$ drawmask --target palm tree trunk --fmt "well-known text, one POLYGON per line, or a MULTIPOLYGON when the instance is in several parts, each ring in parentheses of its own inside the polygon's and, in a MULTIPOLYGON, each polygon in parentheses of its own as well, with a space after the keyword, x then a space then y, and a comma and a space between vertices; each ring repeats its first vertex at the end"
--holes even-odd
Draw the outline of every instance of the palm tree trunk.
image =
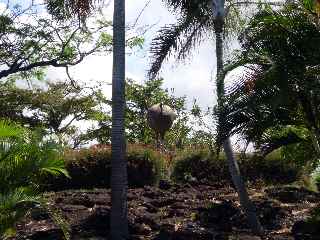
POLYGON ((236 188, 239 198, 241 206, 246 215, 248 219, 248 222, 252 230, 255 234, 261 235, 263 232, 263 230, 259 220, 257 217, 254 205, 252 203, 250 200, 246 187, 241 176, 240 170, 236 159, 233 152, 231 143, 230 138, 229 138, 224 141, 223 145, 224 151, 226 155, 227 160, 230 174, 232 178, 232 180, 236 188))
MULTIPOLYGON (((238 164, 236 159, 234 155, 231 143, 229 136, 223 143, 224 152, 225 152, 228 164, 230 174, 233 182, 235 186, 239 197, 240 203, 248 219, 251 228, 254 233, 259 235, 262 234, 263 230, 259 221, 256 215, 255 209, 252 203, 249 198, 245 185, 242 179, 238 164)), ((216 79, 218 109, 223 109, 224 105, 224 89, 223 66, 223 31, 224 23, 223 18, 216 18, 215 30, 216 38, 216 48, 217 70, 217 81, 216 79)))
POLYGON ((127 201, 127 165, 125 156, 126 154, 126 148, 124 130, 125 91, 125 0, 116 0, 114 3, 113 30, 113 66, 112 89, 112 134, 111 139, 112 143, 111 182, 111 211, 110 222, 111 240, 121 240, 128 239, 127 201))

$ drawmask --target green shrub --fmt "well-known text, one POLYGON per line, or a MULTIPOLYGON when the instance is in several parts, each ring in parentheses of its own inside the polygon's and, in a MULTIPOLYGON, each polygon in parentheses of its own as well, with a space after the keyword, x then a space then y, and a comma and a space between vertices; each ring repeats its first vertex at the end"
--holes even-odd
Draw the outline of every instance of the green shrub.
MULTIPOLYGON (((103 147, 68 151, 65 154, 65 159, 66 167, 71 178, 70 179, 62 177, 46 179, 46 183, 45 190, 52 190, 73 189, 102 187, 105 188, 110 188, 111 160, 111 147, 108 145, 101 146, 103 147)), ((145 185, 151 185, 155 184, 165 175, 164 164, 164 157, 150 147, 143 145, 129 145, 127 150, 128 176, 128 181, 129 187, 141 187, 145 185)))
POLYGON ((186 151, 181 153, 175 158, 173 168, 172 174, 171 176, 173 180, 180 182, 188 181, 192 180, 197 181, 218 181, 228 179, 229 175, 227 169, 226 161, 222 159, 218 159, 212 154, 206 150, 202 149, 199 151, 186 151))
POLYGON ((253 155, 241 160, 239 163, 241 171, 246 180, 253 181, 253 182, 261 180, 268 184, 286 184, 294 182, 299 178, 302 170, 301 167, 297 166, 296 164, 285 161, 279 156, 275 154, 264 157, 257 155, 253 155))
POLYGON ((38 187, 41 183, 42 176, 68 176, 64 163, 61 157, 61 147, 52 141, 44 141, 39 133, 30 131, 30 130, 10 121, 0 119, 0 209, 0 239, 6 239, 11 236, 15 236, 15 225, 18 220, 24 217, 33 206, 37 204, 44 205, 45 203, 41 195, 38 191, 38 187))
POLYGON ((320 193, 320 169, 317 169, 313 176, 313 181, 316 186, 317 189, 320 193))
MULTIPOLYGON (((175 158, 172 175, 173 180, 182 182, 187 181, 209 181, 213 182, 226 181, 232 180, 229 174, 227 162, 223 154, 218 158, 207 150, 201 150, 185 151, 175 158)), ((254 182, 261 181, 272 184, 277 183, 290 183, 295 181, 298 179, 301 169, 295 165, 282 160, 278 155, 271 155, 264 158, 257 155, 249 155, 245 158, 240 158, 238 153, 237 158, 239 162, 239 166, 243 177, 246 181, 254 182)))

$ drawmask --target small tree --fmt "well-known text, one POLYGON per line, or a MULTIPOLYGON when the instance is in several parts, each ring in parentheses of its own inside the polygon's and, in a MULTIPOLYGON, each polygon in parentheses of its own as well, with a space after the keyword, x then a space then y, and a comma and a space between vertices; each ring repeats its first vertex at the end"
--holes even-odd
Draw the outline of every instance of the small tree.
POLYGON ((158 79, 146 81, 144 84, 138 84, 131 79, 127 79, 126 90, 126 117, 125 121, 127 132, 127 138, 129 142, 136 142, 148 144, 153 143, 153 133, 148 125, 146 116, 148 108, 155 104, 162 102, 162 103, 171 107, 177 112, 178 118, 170 131, 173 132, 171 137, 167 138, 167 142, 170 144, 175 144, 178 134, 180 138, 185 138, 189 131, 187 126, 188 114, 185 105, 186 97, 175 97, 173 88, 170 93, 168 89, 162 89, 163 79, 158 79))
POLYGON ((13 83, 8 82, 4 84, 0 84, 0 108, 2 109, 0 117, 9 119, 20 123, 31 128, 37 128, 42 127, 45 133, 43 134, 55 135, 63 143, 68 145, 73 143, 73 147, 77 147, 85 142, 97 138, 93 134, 98 128, 91 129, 85 133, 78 134, 80 130, 73 124, 77 121, 93 121, 97 123, 108 122, 111 118, 108 114, 107 110, 104 110, 104 104, 109 102, 105 98, 100 90, 94 89, 90 89, 90 93, 87 89, 79 87, 75 88, 66 83, 48 83, 44 88, 19 88, 13 83))

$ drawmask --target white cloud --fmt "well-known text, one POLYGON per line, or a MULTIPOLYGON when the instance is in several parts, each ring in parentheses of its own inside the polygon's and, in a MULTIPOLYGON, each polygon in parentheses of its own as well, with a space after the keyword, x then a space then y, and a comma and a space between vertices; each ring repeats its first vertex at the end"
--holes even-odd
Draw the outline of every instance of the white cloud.
POLYGON ((0 11, 1 13, 6 10, 6 4, 4 2, 0 2, 0 11))
MULTIPOLYGON (((174 88, 177 95, 181 96, 186 95, 190 104, 193 98, 197 98, 199 103, 203 107, 212 106, 215 102, 214 90, 215 88, 214 84, 211 80, 215 73, 216 66, 214 40, 209 40, 202 44, 194 53, 190 60, 185 63, 177 63, 173 58, 164 63, 161 74, 165 81, 164 84, 166 88, 174 88)), ((145 34, 145 45, 143 49, 127 56, 126 61, 126 76, 142 82, 146 80, 146 74, 151 60, 148 53, 150 42, 160 28, 166 24, 174 23, 176 17, 167 10, 159 0, 152 0, 142 13, 137 24, 140 26, 158 23, 154 27, 145 34)), ((112 76, 112 55, 103 57, 101 56, 90 56, 80 64, 70 69, 72 76, 82 82, 107 81, 111 82, 112 76)), ((138 1, 126 1, 126 19, 128 25, 133 24, 148 0, 140 0, 138 1)), ((53 70, 51 69, 49 73, 51 78, 55 77, 64 78, 64 73, 59 70, 53 70)), ((105 15, 112 19, 112 11, 113 5, 112 1, 108 8, 104 10, 105 15)), ((105 91, 106 96, 111 96, 110 87, 109 92, 105 91)))

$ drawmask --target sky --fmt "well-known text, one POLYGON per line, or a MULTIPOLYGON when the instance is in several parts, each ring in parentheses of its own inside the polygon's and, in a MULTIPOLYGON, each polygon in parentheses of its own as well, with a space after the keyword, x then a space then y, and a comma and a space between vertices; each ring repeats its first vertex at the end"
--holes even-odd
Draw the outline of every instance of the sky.
MULTIPOLYGON (((186 95, 189 108, 195 97, 202 108, 215 104, 214 83, 212 80, 216 69, 215 56, 214 40, 208 39, 194 51, 189 61, 182 63, 178 63, 172 58, 165 62, 159 75, 164 78, 164 87, 169 89, 174 88, 176 96, 181 96, 186 95)), ((141 83, 147 80, 146 75, 151 60, 149 54, 150 42, 160 28, 167 24, 175 23, 177 17, 166 9, 161 0, 151 0, 140 16, 136 26, 152 25, 156 24, 144 35, 145 41, 143 48, 134 52, 126 57, 126 77, 132 78, 141 83)), ((112 55, 106 56, 92 56, 88 57, 80 64, 69 69, 73 78, 85 82, 93 82, 98 81, 111 82, 112 76, 112 55)), ((126 23, 129 25, 135 21, 149 0, 126 0, 126 23)), ((65 78, 65 74, 63 70, 59 69, 49 69, 49 77, 53 79, 61 79, 65 78)), ((109 6, 103 13, 112 20, 113 5, 111 1, 109 6)), ((104 87, 104 92, 107 96, 111 96, 111 87, 104 87)))
MULTIPOLYGON (((190 109, 195 98, 204 111, 207 107, 212 107, 216 102, 214 81, 216 68, 215 43, 213 39, 207 39, 195 49, 189 59, 183 63, 179 63, 173 58, 168 59, 163 65, 159 76, 164 78, 164 87, 170 89, 174 88, 175 96, 187 96, 187 107, 190 109)), ((136 26, 140 27, 148 25, 155 25, 144 34, 145 42, 143 48, 126 55, 126 77, 131 78, 141 83, 147 80, 146 74, 150 65, 151 59, 149 55, 150 44, 159 29, 167 24, 171 24, 175 22, 177 18, 174 14, 166 9, 161 0, 126 0, 126 23, 128 26, 133 24, 139 16, 136 26), (146 7, 147 1, 149 3, 146 7)), ((82 83, 89 84, 98 82, 111 83, 112 79, 112 54, 105 56, 90 56, 78 65, 68 68, 72 78, 82 83)), ((48 68, 47 77, 53 81, 66 80, 67 78, 64 68, 48 68)), ((113 10, 113 1, 109 0, 104 0, 110 4, 103 12, 106 18, 112 20, 113 10)), ((111 98, 111 85, 105 84, 103 88, 104 94, 111 98)), ((30 3, 30 0, 11 0, 23 5, 30 3)), ((231 53, 233 48, 237 47, 237 43, 230 43, 231 49, 226 49, 228 53, 231 53)), ((0 10, 4 5, 6 1, 0 0, 0 10)), ((78 123, 83 127, 83 123, 78 123)), ((36 0, 41 2, 43 0, 36 0)))
MULTIPOLYGON (((204 109, 211 107, 216 103, 214 78, 216 70, 215 43, 213 39, 208 39, 194 50, 189 60, 179 64, 174 58, 168 59, 163 65, 159 76, 164 78, 164 87, 169 89, 173 88, 176 96, 187 96, 187 104, 190 108, 194 98, 197 99, 198 104, 204 109)), ((126 56, 126 76, 142 83, 147 80, 146 74, 150 65, 151 58, 149 53, 151 40, 156 36, 158 30, 167 24, 171 24, 175 22, 177 18, 173 13, 168 11, 161 0, 126 0, 126 24, 131 25, 136 21, 139 16, 136 26, 140 27, 148 25, 155 25, 144 34, 145 42, 142 49, 134 51, 126 56)), ((89 56, 81 63, 76 66, 69 68, 72 78, 85 84, 99 82, 111 83, 112 79, 112 54, 106 56, 89 56)), ((50 67, 48 71, 47 75, 50 80, 54 81, 67 79, 64 69, 50 67)), ((112 20, 113 10, 113 0, 103 0, 107 6, 103 12, 106 18, 112 20)), ((10 0, 11 4, 19 3, 22 6, 30 4, 30 0, 10 0)), ((111 86, 106 84, 103 89, 105 95, 111 98, 111 86)), ((0 0, 0 10, 4 8, 8 0, 0 0)), ((230 44, 232 49, 228 52, 230 53, 233 48, 237 47, 237 44, 230 44)), ((34 0, 38 3, 44 0, 34 0)))

